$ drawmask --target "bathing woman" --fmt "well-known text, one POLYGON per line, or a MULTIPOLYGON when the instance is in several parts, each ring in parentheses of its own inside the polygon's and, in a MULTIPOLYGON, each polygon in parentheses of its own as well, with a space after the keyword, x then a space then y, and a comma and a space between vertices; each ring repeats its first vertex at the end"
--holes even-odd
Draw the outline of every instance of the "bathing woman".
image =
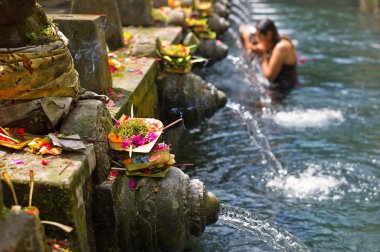
POLYGON ((250 53, 258 54, 262 56, 262 71, 265 76, 271 83, 269 89, 271 97, 271 91, 279 91, 278 94, 274 94, 275 98, 284 98, 282 97, 277 97, 278 95, 282 96, 298 84, 297 65, 297 56, 296 51, 290 39, 287 37, 279 35, 276 27, 273 21, 266 19, 258 22, 256 26, 256 30, 255 35, 253 35, 251 26, 247 25, 243 25, 240 29, 245 48, 250 53))

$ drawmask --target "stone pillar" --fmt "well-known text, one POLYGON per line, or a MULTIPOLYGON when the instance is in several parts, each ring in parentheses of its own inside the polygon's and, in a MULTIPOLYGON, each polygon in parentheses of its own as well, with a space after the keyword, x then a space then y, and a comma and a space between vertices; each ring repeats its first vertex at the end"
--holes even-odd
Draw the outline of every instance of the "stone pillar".
MULTIPOLYGON (((105 105, 100 100, 79 100, 71 111, 70 115, 65 118, 61 125, 60 132, 66 135, 78 134, 83 138, 102 140, 106 140, 107 136, 111 129, 112 121, 110 114, 105 105)), ((110 171, 110 167, 111 165, 109 155, 109 146, 107 142, 95 142, 94 146, 96 158, 96 167, 93 176, 95 183, 101 183, 107 178, 110 171)))
POLYGON ((22 212, 16 213, 12 211, 2 211, 2 215, 0 219, 0 252, 17 252, 21 251, 26 252, 47 252, 48 249, 45 243, 45 238, 44 229, 38 218, 32 215, 22 212))
POLYGON ((123 47, 124 43, 122 27, 120 15, 117 0, 103 0, 99 1, 83 0, 72 0, 71 13, 76 14, 106 14, 106 20, 105 27, 106 39, 108 47, 112 50, 116 50, 123 47))
POLYGON ((136 26, 141 25, 152 25, 153 23, 153 19, 151 15, 152 7, 152 0, 118 0, 118 1, 122 23, 125 26, 134 25, 136 26))
POLYGON ((107 88, 112 86, 112 79, 109 67, 104 27, 104 18, 98 15, 83 15, 65 14, 61 15, 57 14, 49 15, 58 26, 60 30, 70 41, 68 47, 74 60, 75 69, 78 70, 81 87, 100 94, 104 94, 107 88))

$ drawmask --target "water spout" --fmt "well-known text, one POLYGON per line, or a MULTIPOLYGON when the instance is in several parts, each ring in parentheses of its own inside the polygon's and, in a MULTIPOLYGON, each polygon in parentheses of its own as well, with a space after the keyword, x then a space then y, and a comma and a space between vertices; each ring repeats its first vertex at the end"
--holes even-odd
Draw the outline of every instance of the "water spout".
POLYGON ((245 231, 255 236, 254 238, 262 241, 268 245, 278 250, 283 251, 290 251, 294 252, 296 251, 305 252, 309 251, 308 247, 304 244, 297 238, 284 229, 278 226, 275 222, 261 218, 253 213, 249 211, 242 208, 234 207, 230 205, 226 204, 222 204, 219 219, 227 224, 234 226, 240 230, 245 231))

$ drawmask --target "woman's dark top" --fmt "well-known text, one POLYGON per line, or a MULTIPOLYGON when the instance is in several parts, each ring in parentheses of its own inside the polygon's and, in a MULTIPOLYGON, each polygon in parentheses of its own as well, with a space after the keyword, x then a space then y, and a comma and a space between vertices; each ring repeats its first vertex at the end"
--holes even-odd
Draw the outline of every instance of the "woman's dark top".
POLYGON ((275 89, 290 89, 298 85, 298 83, 297 64, 288 65, 284 64, 281 69, 278 75, 271 85, 270 88, 275 89))

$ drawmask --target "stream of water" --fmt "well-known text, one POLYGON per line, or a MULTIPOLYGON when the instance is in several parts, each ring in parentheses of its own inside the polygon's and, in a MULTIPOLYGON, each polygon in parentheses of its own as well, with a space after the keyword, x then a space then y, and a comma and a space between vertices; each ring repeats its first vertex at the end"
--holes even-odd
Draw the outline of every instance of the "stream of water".
POLYGON ((206 69, 201 73, 205 79, 227 93, 231 99, 227 105, 209 120, 198 127, 187 131, 176 151, 177 161, 196 164, 184 170, 193 178, 199 178, 224 202, 237 208, 224 207, 219 222, 207 228, 205 233, 199 238, 194 238, 189 245, 189 251, 303 251, 303 243, 312 251, 380 251, 380 122, 378 114, 380 103, 380 16, 359 11, 359 1, 349 0, 330 1, 326 0, 235 0, 230 19, 232 26, 222 39, 230 45, 229 56, 224 60, 206 69), (270 18, 275 21, 281 34, 289 35, 293 40, 300 57, 305 59, 299 66, 301 86, 295 90, 280 104, 267 105, 264 110, 258 104, 269 104, 268 98, 263 91, 264 82, 253 66, 244 62, 241 54, 238 27, 241 23, 254 21, 262 18, 270 18), (293 235, 295 243, 276 240, 276 234, 271 227, 293 235), (269 229, 253 230, 251 224, 263 221, 269 229))

